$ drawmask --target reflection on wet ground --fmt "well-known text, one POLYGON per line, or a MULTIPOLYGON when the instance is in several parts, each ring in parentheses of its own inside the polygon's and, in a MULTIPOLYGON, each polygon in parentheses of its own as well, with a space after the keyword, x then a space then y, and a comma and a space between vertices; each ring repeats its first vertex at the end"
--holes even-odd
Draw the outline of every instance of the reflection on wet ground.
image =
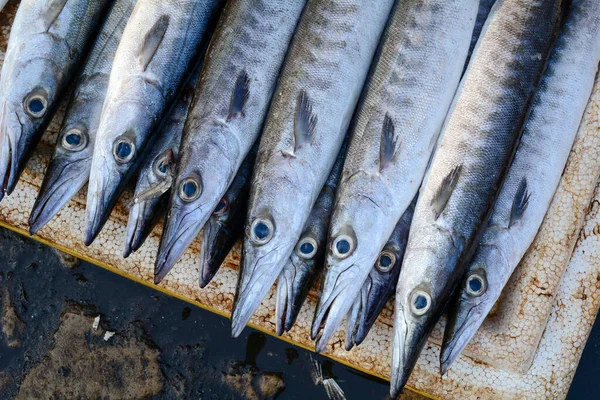
POLYGON ((0 388, 1 398, 151 398, 234 398, 327 399, 324 387, 313 383, 310 371, 310 355, 320 362, 324 377, 334 377, 349 398, 387 399, 388 386, 386 382, 370 377, 324 358, 248 328, 239 339, 231 339, 229 320, 153 290, 95 266, 75 260, 35 241, 2 229, 0 233, 0 290, 2 307, 0 341, 0 388))

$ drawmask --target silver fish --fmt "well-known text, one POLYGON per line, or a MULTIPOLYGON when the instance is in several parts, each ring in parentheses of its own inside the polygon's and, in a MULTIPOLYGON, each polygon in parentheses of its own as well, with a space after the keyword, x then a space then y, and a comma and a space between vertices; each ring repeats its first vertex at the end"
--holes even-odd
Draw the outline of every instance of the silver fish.
POLYGON ((364 95, 364 103, 359 113, 337 193, 329 231, 328 251, 326 257, 326 273, 311 333, 312 337, 317 339, 316 350, 322 352, 359 294, 362 286, 400 218, 406 211, 418 191, 462 74, 479 5, 478 0, 405 0, 397 4, 383 39, 380 54, 374 65, 374 73, 364 95))
POLYGON ((223 262, 237 240, 243 236, 244 220, 246 216, 252 171, 258 147, 256 143, 241 165, 233 181, 200 233, 202 239, 200 261, 200 287, 205 288, 218 271, 223 262))
POLYGON ((151 232, 158 219, 163 213, 159 212, 166 206, 167 194, 171 188, 175 172, 175 164, 178 157, 183 131, 193 97, 194 89, 198 79, 202 64, 198 63, 195 69, 189 77, 185 86, 175 104, 161 123, 156 139, 140 166, 134 193, 134 199, 129 212, 123 257, 127 258, 131 253, 138 250, 151 232))
POLYGON ((8 2, 8 0, 0 0, 0 12, 3 9, 8 2))
POLYGON ((342 168, 347 145, 344 145, 333 168, 312 209, 299 240, 279 276, 277 284, 276 301, 276 335, 281 335, 292 328, 295 322, 308 293, 323 269, 323 260, 328 228, 337 186, 342 168))
POLYGON ((471 58, 472 54, 479 39, 483 28, 491 10, 496 1, 497 0, 480 0, 478 12, 476 19, 471 41, 471 43, 465 65, 465 71, 471 58))
POLYGON ((34 234, 51 220, 88 181, 94 144, 113 60, 124 29, 137 0, 116 0, 92 48, 66 110, 53 156, 48 167, 42 184, 29 218, 30 234, 34 234))
POLYGON ((208 54, 185 129, 180 156, 176 170, 175 190, 171 193, 165 225, 155 265, 155 282, 159 283, 167 274, 201 230, 234 178, 242 162, 259 136, 288 46, 306 1, 302 0, 269 1, 264 0, 230 0, 222 16, 209 49, 208 54))
POLYGON ((408 238, 409 231, 417 199, 416 197, 398 222, 390 238, 384 247, 363 286, 348 315, 345 347, 347 351, 363 342, 380 313, 392 296, 396 287, 408 238))
POLYGON ((238 287, 232 315, 232 335, 238 336, 280 273, 298 240, 316 200, 336 160, 367 75, 381 35, 393 5, 393 0, 368 1, 364 0, 309 0, 291 45, 262 136, 254 174, 238 287))
POLYGON ((573 0, 565 23, 552 51, 547 68, 536 96, 517 151, 475 255, 470 264, 456 303, 450 308, 441 354, 441 372, 445 372, 471 339, 499 297, 503 288, 534 239, 548 209, 560 179, 593 86, 600 59, 600 2, 593 0, 573 0))
POLYGON ((560 0, 498 0, 492 10, 458 92, 452 113, 448 117, 441 140, 418 200, 396 293, 395 310, 394 343, 392 350, 391 396, 396 398, 404 386, 430 333, 443 311, 465 270, 464 258, 468 257, 468 249, 477 241, 478 232, 483 227, 516 148, 527 112, 540 79, 554 35, 560 8, 560 0))
POLYGON ((96 33, 112 1, 106 0, 22 0, 13 23, 0 79, 0 199, 13 191, 30 156, 51 120, 66 89, 93 40, 96 33))
POLYGON ((184 76, 191 71, 201 48, 211 19, 218 10, 219 0, 138 0, 123 35, 115 56, 96 139, 88 188, 86 211, 86 226, 84 243, 89 246, 103 226, 124 188, 139 166, 148 147, 156 137, 155 132, 162 118, 169 109, 184 81, 184 76))

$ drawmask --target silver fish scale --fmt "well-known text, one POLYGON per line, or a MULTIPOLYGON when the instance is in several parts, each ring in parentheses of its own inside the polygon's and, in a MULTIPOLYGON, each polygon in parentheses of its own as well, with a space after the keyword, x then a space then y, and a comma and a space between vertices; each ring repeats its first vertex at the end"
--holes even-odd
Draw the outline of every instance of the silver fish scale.
POLYGON ((167 272, 190 244, 209 218, 212 212, 230 185, 248 153, 260 134, 276 84, 278 75, 290 42, 305 4, 305 0, 291 0, 272 2, 261 0, 236 0, 228 2, 211 42, 196 91, 196 95, 185 127, 174 187, 179 188, 182 181, 192 177, 202 184, 202 193, 196 200, 187 202, 182 199, 178 191, 173 191, 170 197, 169 210, 158 254, 155 270, 158 279, 167 272))
POLYGON ((237 300, 233 315, 234 335, 238 334, 282 269, 301 233, 305 223, 337 157, 348 127, 381 35, 394 2, 389 0, 375 2, 363 0, 309 0, 289 50, 261 139, 251 192, 248 221, 252 222, 258 216, 268 215, 273 221, 275 234, 268 244, 255 248, 246 240, 244 247, 243 264, 237 300), (295 149, 295 125, 296 111, 301 98, 311 111, 310 124, 314 124, 314 129, 309 129, 312 134, 300 135, 299 148, 295 149), (251 279, 259 279, 260 283, 251 283, 251 279))
POLYGON ((327 273, 315 322, 320 324, 320 318, 329 310, 322 338, 326 342, 350 307, 398 221, 410 205, 421 184, 427 165, 460 80, 471 39, 478 8, 478 0, 463 0, 449 2, 445 0, 409 0, 398 3, 383 38, 379 58, 375 60, 374 72, 365 93, 357 124, 353 130, 349 152, 345 162, 329 231, 329 247, 341 235, 351 231, 355 240, 353 253, 341 259, 332 252, 327 253, 327 273), (387 123, 393 127, 389 140, 393 155, 382 155, 383 132, 387 123))
POLYGON ((396 307, 392 361, 392 395, 396 395, 406 382, 428 335, 439 318, 466 265, 460 260, 474 240, 496 196, 519 139, 525 117, 541 75, 554 35, 560 9, 560 0, 498 0, 492 10, 461 85, 442 134, 441 140, 420 195, 410 232, 409 240, 396 293, 396 307))
POLYGON ((500 295, 501 291, 534 239, 547 211, 561 176, 592 89, 600 58, 600 3, 594 0, 574 0, 561 33, 554 47, 534 102, 518 148, 476 253, 469 266, 468 276, 474 273, 483 278, 487 290, 480 296, 469 296, 465 293, 459 298, 446 332, 445 362, 449 364, 465 346, 478 328, 500 295), (527 200, 523 211, 514 216, 514 205, 517 200, 520 187, 525 183, 526 190, 523 195, 527 200))

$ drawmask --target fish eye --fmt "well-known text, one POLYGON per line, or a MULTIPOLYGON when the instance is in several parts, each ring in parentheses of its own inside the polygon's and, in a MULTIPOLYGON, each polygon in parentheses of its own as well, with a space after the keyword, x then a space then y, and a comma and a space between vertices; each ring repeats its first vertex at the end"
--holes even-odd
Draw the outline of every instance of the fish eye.
POLYGON ((61 139, 61 146, 66 150, 74 152, 83 150, 87 145, 88 141, 88 137, 86 133, 81 130, 77 128, 72 128, 64 133, 61 139))
POLYGON ((259 245, 263 245, 269 242, 273 236, 274 226, 271 220, 264 218, 256 218, 252 223, 250 229, 250 238, 253 243, 259 245))
POLYGON ((230 207, 229 202, 224 198, 222 198, 217 205, 213 213, 218 216, 222 216, 224 215, 229 211, 230 207))
POLYGON ((431 298, 428 293, 421 290, 417 290, 412 293, 410 300, 410 309, 413 314, 417 316, 423 315, 429 311, 431 304, 431 298))
POLYGON ((46 97, 38 93, 31 94, 25 99, 24 105, 26 112, 31 116, 35 118, 40 118, 44 116, 46 112, 47 108, 47 101, 46 97))
POLYGON ((334 241, 332 247, 332 251, 334 256, 338 258, 343 259, 347 257, 351 254, 354 249, 354 239, 348 235, 343 234, 337 237, 334 241))
POLYGON ((127 163, 132 160, 135 154, 135 144, 128 138, 124 137, 120 137, 114 142, 113 149, 113 155, 116 161, 122 164, 127 163))
POLYGON ((378 260, 377 263, 377 268, 380 272, 384 273, 390 271, 393 267, 396 261, 396 257, 395 254, 389 251, 383 251, 380 255, 378 260))
POLYGON ((467 278, 465 288, 467 294, 473 297, 478 297, 484 294, 487 289, 487 283, 484 277, 477 273, 473 273, 467 278))
POLYGON ((167 154, 164 154, 160 156, 154 161, 153 169, 154 173, 157 177, 161 177, 161 178, 166 176, 170 166, 171 162, 171 160, 167 154))
POLYGON ((179 196, 183 201, 190 202, 195 200, 199 198, 202 192, 202 187, 200 182, 194 178, 188 177, 181 182, 179 189, 179 196))
POLYGON ((315 239, 311 237, 305 237, 300 240, 296 248, 296 254, 300 257, 304 259, 309 260, 313 258, 317 252, 318 245, 315 239))

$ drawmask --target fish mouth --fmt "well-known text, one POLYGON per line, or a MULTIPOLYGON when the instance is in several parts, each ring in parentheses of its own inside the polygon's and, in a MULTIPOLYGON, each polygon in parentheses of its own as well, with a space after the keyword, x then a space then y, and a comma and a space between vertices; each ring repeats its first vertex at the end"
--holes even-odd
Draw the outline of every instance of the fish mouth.
POLYGON ((232 337, 237 338, 241 333, 283 269, 282 259, 290 254, 293 248, 293 243, 289 242, 282 243, 267 252, 261 256, 252 256, 253 260, 249 261, 248 252, 254 250, 254 246, 245 240, 240 269, 238 284, 234 301, 232 316, 232 337), (248 274, 249 272, 249 277, 245 278, 248 274), (251 250, 247 249, 251 246, 251 250))
POLYGON ((280 336, 291 329, 294 324, 300 309, 302 301, 302 293, 298 293, 295 289, 294 283, 297 279, 297 275, 302 266, 298 263, 304 263, 292 254, 280 274, 277 281, 276 298, 276 334, 280 336), (299 301, 300 306, 296 305, 299 301))
POLYGON ((368 332, 370 327, 367 316, 369 309, 369 295, 373 282, 370 276, 369 276, 362 287, 359 295, 353 304, 348 317, 345 348, 348 352, 355 346, 360 345, 364 340, 368 332))
POLYGON ((73 161, 63 162, 58 158, 52 160, 46 171, 46 175, 29 217, 29 231, 31 235, 35 234, 44 226, 51 221, 58 212, 78 193, 88 180, 89 176, 89 169, 90 157, 85 157, 73 161))
POLYGON ((133 203, 130 209, 126 231, 126 239, 124 244, 123 257, 128 258, 132 253, 137 251, 142 245, 151 232, 159 214, 156 209, 162 202, 160 198, 133 203))
POLYGON ((25 128, 21 121, 17 112, 8 112, 5 100, 0 107, 0 189, 0 201, 6 195, 10 195, 14 189, 18 181, 20 174, 22 159, 26 159, 30 152, 25 155, 20 147, 22 138, 25 133, 25 128), (14 119, 9 116, 14 115, 14 119))
POLYGON ((326 277, 320 299, 311 330, 311 338, 316 341, 316 351, 321 354, 326 350, 327 344, 333 336, 335 332, 341 324, 344 318, 352 306, 356 297, 363 284, 357 285, 354 276, 355 264, 351 264, 336 277, 334 283, 331 287, 326 277))
POLYGON ((122 191, 124 178, 118 172, 110 168, 105 161, 99 168, 92 168, 89 181, 86 208, 86 226, 84 234, 84 244, 89 247, 100 232, 107 220, 122 191))
POLYGON ((202 228, 204 221, 199 220, 195 220, 195 216, 205 214, 199 206, 189 211, 174 205, 166 219, 162 236, 160 242, 154 269, 154 283, 159 284, 166 276, 183 255, 188 248, 197 236, 202 228))
POLYGON ((200 273, 199 286, 204 289, 212 280, 220 267, 222 260, 220 262, 215 258, 221 258, 215 253, 219 253, 218 246, 216 242, 218 233, 222 226, 214 226, 218 223, 209 218, 209 220, 202 229, 201 235, 202 237, 200 252, 200 273))
POLYGON ((483 322, 487 313, 478 309, 481 303, 473 304, 468 301, 466 305, 459 300, 458 305, 456 309, 452 309, 448 314, 448 319, 444 333, 440 355, 440 369, 441 375, 445 375, 450 366, 459 356, 473 337, 483 322))

